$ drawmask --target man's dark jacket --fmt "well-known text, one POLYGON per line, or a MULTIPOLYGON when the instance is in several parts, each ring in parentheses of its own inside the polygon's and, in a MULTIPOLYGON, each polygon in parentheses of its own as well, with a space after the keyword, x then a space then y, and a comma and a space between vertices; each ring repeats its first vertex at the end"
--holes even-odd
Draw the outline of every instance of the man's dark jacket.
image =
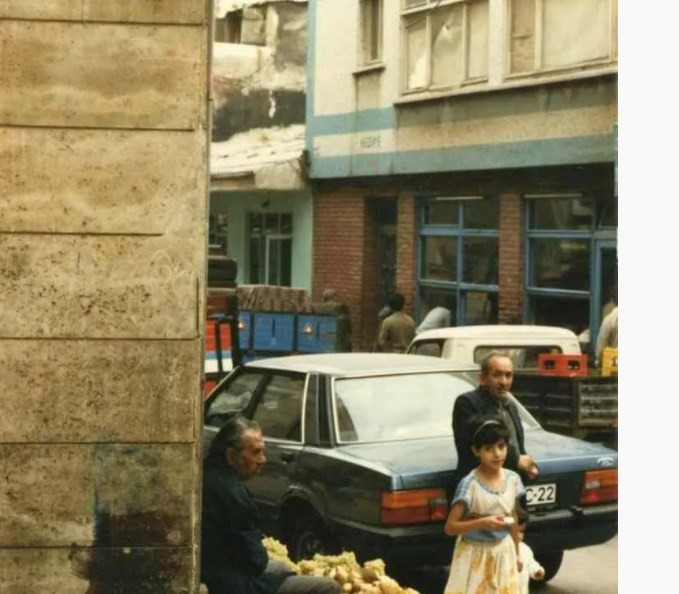
MULTIPOLYGON (((498 398, 481 386, 474 390, 463 394, 457 398, 453 409, 452 422, 454 438, 458 456, 458 464, 456 474, 457 478, 461 479, 478 466, 479 462, 472 452, 472 440, 475 429, 471 422, 475 416, 502 416, 502 405, 498 398)), ((519 456, 526 453, 524 443, 524 433, 518 410, 515 404, 507 400, 507 410, 515 428, 519 448, 518 452, 515 446, 508 444, 507 456, 504 467, 519 472, 518 467, 519 456)))
POLYGON ((268 554, 261 541, 260 518, 258 509, 243 481, 224 459, 218 456, 210 456, 204 462, 203 477, 201 579, 208 587, 210 594, 273 594, 289 574, 264 573, 268 560, 268 554))

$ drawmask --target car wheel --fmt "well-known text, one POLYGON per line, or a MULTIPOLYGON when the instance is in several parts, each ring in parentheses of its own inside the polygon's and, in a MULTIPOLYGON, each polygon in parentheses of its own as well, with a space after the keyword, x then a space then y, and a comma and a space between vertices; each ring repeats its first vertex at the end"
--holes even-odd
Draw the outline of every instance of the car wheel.
POLYGON ((333 554, 337 552, 337 545, 324 524, 320 518, 314 514, 306 514, 298 517, 292 537, 290 550, 291 556, 294 561, 298 561, 304 559, 311 559, 316 553, 325 554, 333 554))
MULTIPOLYGON (((545 583, 551 580, 558 572, 563 561, 564 551, 560 550, 561 551, 547 551, 535 553, 535 560, 544 568, 545 574, 544 578, 541 582, 545 583)), ((533 582, 536 583, 541 583, 539 582, 533 582)))

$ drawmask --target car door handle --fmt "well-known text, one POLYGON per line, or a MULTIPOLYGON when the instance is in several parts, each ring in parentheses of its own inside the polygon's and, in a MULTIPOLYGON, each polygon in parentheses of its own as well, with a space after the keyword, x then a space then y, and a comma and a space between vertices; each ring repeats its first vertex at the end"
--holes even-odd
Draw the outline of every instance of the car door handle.
POLYGON ((280 458, 284 463, 289 463, 293 461, 295 457, 295 454, 291 452, 285 452, 281 453, 280 458))

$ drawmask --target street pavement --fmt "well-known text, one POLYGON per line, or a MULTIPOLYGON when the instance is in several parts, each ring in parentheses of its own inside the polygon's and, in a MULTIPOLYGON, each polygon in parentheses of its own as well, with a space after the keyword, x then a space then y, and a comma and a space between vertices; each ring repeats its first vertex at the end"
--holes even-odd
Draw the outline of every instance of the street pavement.
POLYGON ((566 551, 561 569, 553 579, 540 590, 541 594, 617 594, 618 590, 618 536, 602 545, 566 551))
MULTIPOLYGON (((537 594, 618 594, 618 540, 617 535, 614 539, 602 545, 566 551, 562 565, 556 576, 548 583, 531 589, 537 594)), ((422 571, 408 575, 396 576, 402 586, 409 586, 415 588, 422 594, 442 594, 447 576, 447 568, 428 568, 422 571)))

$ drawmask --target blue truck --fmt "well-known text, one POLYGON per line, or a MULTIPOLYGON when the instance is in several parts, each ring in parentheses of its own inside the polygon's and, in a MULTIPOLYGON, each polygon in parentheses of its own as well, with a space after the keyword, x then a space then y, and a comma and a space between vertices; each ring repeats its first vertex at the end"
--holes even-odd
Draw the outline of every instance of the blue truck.
POLYGON ((207 315, 204 348, 205 396, 227 374, 240 363, 258 359, 285 355, 342 352, 351 351, 349 314, 345 304, 313 304, 307 290, 265 285, 236 285, 235 280, 236 269, 234 261, 224 257, 211 256, 208 261, 207 315))

